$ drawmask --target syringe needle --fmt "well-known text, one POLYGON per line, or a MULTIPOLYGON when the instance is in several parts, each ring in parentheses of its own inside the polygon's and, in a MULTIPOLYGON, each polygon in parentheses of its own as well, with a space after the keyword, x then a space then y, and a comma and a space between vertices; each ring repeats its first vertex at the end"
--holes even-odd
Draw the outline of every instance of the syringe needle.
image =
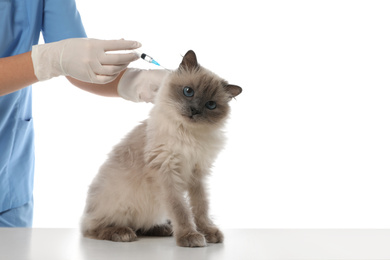
POLYGON ((169 70, 168 69, 162 66, 150 56, 144 53, 140 53, 136 51, 134 51, 138 56, 149 63, 152 63, 165 69, 165 70, 169 70))

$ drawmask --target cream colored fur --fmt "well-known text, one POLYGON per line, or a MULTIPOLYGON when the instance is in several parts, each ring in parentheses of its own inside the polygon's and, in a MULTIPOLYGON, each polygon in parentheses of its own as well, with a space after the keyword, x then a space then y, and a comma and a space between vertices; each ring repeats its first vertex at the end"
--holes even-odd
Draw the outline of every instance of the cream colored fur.
MULTIPOLYGON (((241 91, 240 87, 233 86, 234 91, 226 87, 226 82, 211 72, 201 67, 197 63, 195 54, 187 53, 180 68, 168 76, 161 86, 149 118, 143 122, 131 132, 115 147, 91 184, 82 221, 82 232, 87 237, 120 241, 130 241, 135 240, 137 231, 151 231, 154 227, 167 225, 167 219, 172 220, 173 232, 179 246, 205 246, 207 242, 217 243, 223 241, 223 235, 215 226, 208 216, 208 205, 207 194, 204 182, 215 159, 223 146, 225 138, 222 129, 229 112, 228 106, 221 106, 222 114, 217 116, 210 121, 200 117, 204 115, 186 116, 186 97, 182 103, 174 99, 174 95, 180 95, 181 88, 177 92, 172 92, 175 86, 190 85, 197 91, 207 91, 195 86, 202 86, 203 81, 214 82, 216 91, 213 95, 218 99, 218 103, 228 103, 232 97, 238 95, 241 91), (195 59, 197 65, 185 63, 186 59, 191 62, 195 59)), ((164 228, 169 229, 169 224, 164 228)))

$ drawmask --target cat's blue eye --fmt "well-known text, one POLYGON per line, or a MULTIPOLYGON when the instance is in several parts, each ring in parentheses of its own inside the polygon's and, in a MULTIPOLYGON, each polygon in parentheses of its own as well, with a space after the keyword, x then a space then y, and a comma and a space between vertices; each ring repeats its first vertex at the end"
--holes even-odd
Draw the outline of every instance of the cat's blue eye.
POLYGON ((207 108, 211 110, 215 109, 217 106, 216 102, 212 101, 209 101, 205 104, 206 108, 207 108))
POLYGON ((194 90, 192 88, 188 87, 184 87, 183 92, 184 95, 188 97, 190 97, 194 96, 194 90))

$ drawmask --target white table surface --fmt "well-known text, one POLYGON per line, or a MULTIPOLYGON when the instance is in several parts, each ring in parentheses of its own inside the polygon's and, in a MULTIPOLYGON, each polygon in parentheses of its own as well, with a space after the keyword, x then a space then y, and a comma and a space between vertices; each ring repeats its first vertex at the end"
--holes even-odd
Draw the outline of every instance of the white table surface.
POLYGON ((48 259, 53 260, 67 259, 65 260, 92 259, 96 260, 105 259, 113 260, 120 259, 160 259, 200 260, 207 259, 239 260, 248 259, 390 259, 390 230, 378 230, 364 229, 360 230, 320 229, 238 229, 224 230, 225 240, 224 244, 211 244, 204 248, 183 248, 176 246, 173 238, 140 237, 137 242, 123 243, 93 240, 82 237, 78 229, 50 229, 0 228, 0 259, 13 260, 44 260, 48 259))

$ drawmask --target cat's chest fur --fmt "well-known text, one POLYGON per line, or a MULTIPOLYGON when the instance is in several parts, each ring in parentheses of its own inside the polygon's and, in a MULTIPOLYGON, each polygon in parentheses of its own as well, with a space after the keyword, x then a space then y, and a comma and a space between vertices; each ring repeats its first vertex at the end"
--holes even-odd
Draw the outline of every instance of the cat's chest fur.
POLYGON ((161 154, 161 160, 168 159, 163 156, 177 159, 180 165, 181 171, 181 175, 184 177, 193 173, 194 169, 208 169, 215 159, 224 144, 224 136, 221 130, 208 127, 190 127, 164 115, 160 114, 160 116, 155 115, 148 120, 146 153, 155 151, 161 154))

